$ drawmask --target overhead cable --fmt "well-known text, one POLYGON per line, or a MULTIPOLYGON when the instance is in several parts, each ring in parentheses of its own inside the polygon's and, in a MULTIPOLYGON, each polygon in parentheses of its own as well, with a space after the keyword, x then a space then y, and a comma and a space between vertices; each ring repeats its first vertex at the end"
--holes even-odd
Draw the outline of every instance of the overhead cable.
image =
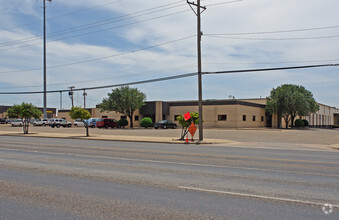
MULTIPOLYGON (((339 62, 335 64, 321 64, 317 65, 299 66, 282 67, 272 68, 249 69, 241 70, 218 71, 214 72, 202 72, 203 75, 221 74, 242 73, 249 72, 253 72, 276 71, 281 70, 304 69, 311 68, 332 67, 339 66, 339 62)), ((117 84, 101 86, 72 89, 74 91, 93 90, 109 88, 124 86, 129 85, 133 85, 149 83, 170 80, 195 76, 199 74, 196 72, 192 73, 190 73, 172 76, 153 79, 147 80, 138 81, 126 83, 117 84)), ((7 95, 28 94, 36 94, 43 93, 43 91, 38 91, 34 92, 0 92, 0 95, 7 95)), ((72 91, 68 89, 64 89, 66 90, 51 90, 46 92, 49 93, 54 93, 67 92, 72 91)))
MULTIPOLYGON (((140 51, 146 50, 158 47, 176 42, 184 40, 195 37, 195 35, 190 35, 192 36, 189 36, 174 40, 162 43, 156 45, 152 45, 147 47, 137 49, 121 53, 118 54, 101 57, 96 58, 92 59, 84 60, 70 63, 52 66, 48 66, 47 69, 63 67, 68 66, 76 65, 84 63, 95 62, 93 61, 103 60, 107 59, 124 55, 134 53, 140 51)), ((9 73, 28 72, 33 71, 42 70, 42 68, 33 68, 35 69, 18 70, 10 71, 6 71, 0 72, 1 74, 5 73, 9 73)))
POLYGON ((269 31, 251 32, 247 32, 231 33, 227 33, 211 34, 208 35, 220 35, 218 36, 227 35, 251 35, 268 34, 282 33, 299 32, 310 31, 319 30, 330 29, 334 29, 339 28, 339 25, 335 25, 333 26, 327 26, 321 27, 307 28, 297 29, 283 30, 269 31))
POLYGON ((216 38, 234 39, 239 40, 252 40, 265 41, 263 40, 270 41, 276 41, 293 40, 310 40, 323 39, 338 38, 339 36, 339 35, 328 36, 324 36, 308 37, 302 37, 284 38, 255 38, 241 37, 237 37, 221 36, 217 35, 205 34, 204 36, 216 38))
MULTIPOLYGON (((70 28, 62 30, 52 32, 47 34, 48 38, 54 37, 62 35, 80 31, 93 28, 98 28, 98 27, 127 20, 134 19, 143 16, 158 12, 163 11, 177 7, 181 6, 184 4, 168 7, 173 4, 177 4, 178 2, 172 3, 160 6, 155 7, 148 9, 124 15, 109 19, 106 19, 70 28), (161 7, 163 9, 157 9, 161 7)), ((70 37, 66 37, 58 39, 57 40, 67 39, 86 35, 104 31, 118 28, 126 26, 140 23, 161 18, 178 14, 186 11, 181 11, 152 18, 147 19, 140 21, 122 25, 110 28, 106 28, 93 31, 76 35, 70 37)), ((40 37, 30 37, 6 42, 0 43, 0 47, 9 46, 21 43, 27 43, 33 41, 40 40, 40 37)), ((36 45, 37 43, 26 45, 19 47, 15 47, 18 48, 29 46, 36 45)), ((56 41, 55 39, 51 41, 56 41)))

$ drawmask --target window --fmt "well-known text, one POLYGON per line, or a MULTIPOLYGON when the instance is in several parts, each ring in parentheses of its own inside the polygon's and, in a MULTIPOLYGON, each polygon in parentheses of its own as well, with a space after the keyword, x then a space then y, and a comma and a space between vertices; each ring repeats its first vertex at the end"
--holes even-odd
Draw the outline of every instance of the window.
POLYGON ((226 121, 227 119, 227 115, 218 115, 218 121, 226 121))
POLYGON ((243 115, 243 121, 246 121, 246 115, 243 115))
POLYGON ((135 115, 134 119, 135 121, 139 121, 139 115, 135 115))
POLYGON ((120 116, 120 119, 127 119, 127 116, 120 116))
POLYGON ((177 121, 177 117, 182 115, 175 115, 174 117, 174 121, 177 121))
POLYGON ((264 116, 261 116, 261 121, 264 122, 264 116))
POLYGON ((256 121, 256 116, 252 116, 252 121, 256 121))

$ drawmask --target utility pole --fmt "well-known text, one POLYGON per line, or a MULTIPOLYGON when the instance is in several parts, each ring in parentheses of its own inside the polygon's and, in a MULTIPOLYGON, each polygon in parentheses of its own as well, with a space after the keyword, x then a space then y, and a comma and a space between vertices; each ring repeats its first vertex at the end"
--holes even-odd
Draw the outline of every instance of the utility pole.
POLYGON ((84 109, 86 109, 86 97, 87 95, 85 87, 84 89, 83 95, 84 97, 84 109))
MULTIPOLYGON (((46 7, 45 0, 43 0, 43 92, 44 90, 43 97, 43 118, 47 118, 47 89, 46 64, 46 7)), ((51 2, 53 0, 47 0, 51 2)))
POLYGON ((60 90, 60 110, 62 110, 62 92, 60 90))
POLYGON ((71 89, 70 90, 69 95, 71 99, 72 103, 72 109, 74 106, 74 94, 73 89, 76 87, 72 86, 67 88, 71 89))
POLYGON ((201 39, 202 35, 201 28, 201 13, 206 10, 206 7, 201 6, 200 1, 201 0, 197 0, 197 3, 191 2, 187 1, 187 2, 197 17, 197 48, 198 68, 198 103, 199 123, 199 141, 203 141, 203 119, 202 100, 202 73, 201 54, 201 39), (193 8, 192 5, 196 7, 197 8, 196 12, 193 8))

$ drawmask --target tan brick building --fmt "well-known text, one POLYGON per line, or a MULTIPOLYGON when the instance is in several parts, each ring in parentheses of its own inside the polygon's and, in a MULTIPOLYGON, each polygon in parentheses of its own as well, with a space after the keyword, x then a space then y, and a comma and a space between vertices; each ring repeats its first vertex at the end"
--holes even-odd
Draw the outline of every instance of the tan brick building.
MULTIPOLYGON (((204 127, 209 128, 253 128, 272 127, 277 128, 278 124, 278 119, 276 115, 271 116, 266 114, 265 110, 266 102, 266 98, 261 99, 240 99, 212 100, 207 100, 203 101, 203 113, 204 127)), ((136 110, 133 117, 133 122, 135 127, 140 126, 140 120, 145 117, 150 117, 154 122, 166 119, 175 122, 177 116, 185 114, 187 112, 198 112, 198 101, 154 101, 152 102, 147 102, 140 110, 136 110)), ((331 127, 334 125, 339 125, 339 109, 321 104, 320 104, 320 110, 316 113, 303 118, 309 121, 310 126, 315 127, 331 127)), ((130 119, 125 116, 115 112, 102 112, 97 108, 93 108, 89 110, 93 118, 104 118, 102 117, 113 118, 118 120, 124 117, 128 120, 130 119)), ((68 114, 69 110, 61 110, 58 115, 59 118, 65 118, 66 120, 73 121, 68 114)), ((281 125, 285 125, 283 119, 281 119, 281 125)))

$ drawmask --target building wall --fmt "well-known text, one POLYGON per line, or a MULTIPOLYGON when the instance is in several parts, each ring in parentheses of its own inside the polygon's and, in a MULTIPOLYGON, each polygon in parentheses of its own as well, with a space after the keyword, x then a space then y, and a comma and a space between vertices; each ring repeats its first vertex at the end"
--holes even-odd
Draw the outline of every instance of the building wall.
POLYGON ((335 118, 334 114, 339 112, 339 109, 318 103, 320 107, 319 111, 318 111, 315 113, 305 117, 305 119, 309 121, 309 125, 312 127, 330 127, 336 124, 335 122, 335 118))
POLYGON ((335 124, 338 128, 339 124, 339 110, 338 113, 334 114, 334 126, 335 124))
MULTIPOLYGON (((277 128, 278 122, 279 120, 283 128, 285 127, 285 123, 283 119, 279 119, 275 113, 269 121, 265 113, 265 109, 266 99, 246 99, 242 100, 208 100, 204 101, 203 110, 204 127, 209 128, 259 128, 267 126, 267 122, 271 121, 272 127, 277 128)), ((154 117, 155 121, 159 121, 165 119, 176 122, 176 117, 184 114, 188 112, 198 112, 198 106, 196 101, 189 101, 167 102, 155 101, 157 102, 149 102, 143 113, 145 115, 141 115, 139 110, 135 110, 133 121, 135 127, 140 127, 140 120, 146 115, 151 113, 154 117), (139 120, 134 120, 136 115, 139 120)), ((330 127, 336 124, 339 125, 339 109, 321 104, 320 105, 320 110, 316 113, 303 118, 309 121, 310 126, 317 127, 330 127)), ((93 119, 94 118, 108 117, 118 120, 124 115, 114 112, 102 112, 97 108, 91 109, 93 119)), ((59 117, 74 122, 68 115, 68 112, 59 112, 59 117)), ((296 119, 300 117, 297 116, 296 119)))
POLYGON ((156 111, 154 112, 156 112, 155 117, 155 122, 163 120, 163 113, 162 102, 160 101, 156 101, 155 104, 156 111))
MULTIPOLYGON (((203 115, 204 127, 209 128, 244 128, 265 127, 266 125, 265 112, 264 108, 248 106, 240 105, 208 105, 203 107, 203 115), (243 116, 245 115, 246 120, 243 122, 243 116), (254 115, 254 121, 252 120, 254 115), (263 116, 263 121, 261 120, 263 116)), ((198 106, 170 106, 170 114, 166 116, 166 119, 173 121, 175 121, 176 116, 185 114, 186 112, 190 112, 190 113, 198 111, 198 106)))

